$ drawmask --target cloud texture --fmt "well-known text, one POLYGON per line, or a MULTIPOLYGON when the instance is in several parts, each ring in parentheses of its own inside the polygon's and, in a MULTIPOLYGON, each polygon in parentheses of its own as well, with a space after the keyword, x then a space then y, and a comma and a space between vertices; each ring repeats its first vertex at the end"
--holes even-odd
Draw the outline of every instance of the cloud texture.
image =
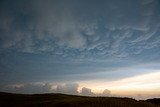
POLYGON ((91 0, 83 1, 77 1, 70 0, 70 2, 62 1, 60 2, 55 0, 39 1, 33 0, 32 2, 22 1, 10 1, 11 3, 3 1, 1 4, 1 8, 2 12, 0 13, 1 25, 1 37, 0 37, 2 49, 11 49, 22 52, 29 53, 44 53, 66 57, 70 57, 74 56, 80 58, 85 57, 108 57, 112 56, 117 57, 127 57, 136 55, 140 55, 144 52, 153 50, 159 46, 160 42, 158 38, 159 29, 160 23, 159 25, 160 18, 158 8, 159 10, 159 4, 157 0, 149 1, 140 1, 136 0, 134 1, 130 0, 126 1, 124 0, 121 2, 117 0, 103 0, 98 3, 98 6, 96 0, 90 1, 91 0))

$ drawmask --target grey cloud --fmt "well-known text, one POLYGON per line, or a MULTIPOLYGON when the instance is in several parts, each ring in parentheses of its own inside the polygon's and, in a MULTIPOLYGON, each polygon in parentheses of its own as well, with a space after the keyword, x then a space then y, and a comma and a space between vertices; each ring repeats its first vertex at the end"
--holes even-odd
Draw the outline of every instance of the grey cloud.
POLYGON ((101 93, 97 94, 92 92, 93 91, 89 88, 83 87, 81 90, 81 92, 78 92, 78 86, 80 86, 76 83, 69 83, 54 85, 50 83, 26 83, 24 84, 11 84, 7 85, 3 84, 3 86, 1 83, 0 91, 4 92, 19 93, 26 94, 47 93, 59 93, 73 95, 91 96, 112 96, 111 91, 107 89, 106 89, 101 93), (52 88, 55 87, 54 89, 52 88))
POLYGON ((89 21, 81 23, 80 23, 79 27, 87 36, 91 36, 95 35, 96 31, 98 28, 98 24, 96 20, 92 20, 94 21, 89 21))
POLYGON ((64 4, 64 2, 59 3, 61 2, 55 3, 58 4, 54 6, 52 5, 54 1, 49 1, 45 2, 45 6, 43 1, 42 1, 37 4, 39 5, 32 8, 35 10, 35 13, 40 13, 35 17, 37 18, 33 21, 33 25, 31 23, 31 26, 36 26, 33 29, 40 31, 38 36, 42 35, 41 36, 40 38, 46 38, 46 36, 44 33, 44 31, 47 31, 49 38, 54 39, 52 40, 56 39, 58 43, 58 44, 62 45, 66 45, 72 48, 78 48, 84 46, 86 41, 84 35, 83 37, 77 26, 80 23, 76 20, 77 18, 71 13, 73 12, 72 8, 67 5, 69 5, 68 3, 64 4), (42 8, 42 7, 45 8, 45 12, 42 8), (63 9, 60 8, 62 7, 63 9), (58 13, 57 11, 58 8, 58 13), (41 10, 43 11, 40 11, 41 10))
POLYGON ((78 84, 74 83, 69 83, 67 84, 61 85, 57 85, 57 87, 55 91, 57 93, 62 93, 66 94, 77 95, 78 93, 77 89, 78 91, 78 84))
MULTIPOLYGON (((0 42, 1 47, 9 49, 16 49, 21 52, 32 53, 37 53, 44 52, 66 57, 67 56, 73 56, 66 50, 78 49, 80 59, 89 56, 97 56, 108 57, 112 56, 120 58, 120 57, 124 58, 131 54, 127 51, 133 49, 137 50, 134 54, 139 54, 145 49, 149 49, 155 47, 159 44, 159 41, 155 40, 148 42, 158 32, 159 26, 157 22, 159 22, 159 13, 155 10, 159 8, 156 0, 136 1, 130 0, 121 4, 118 0, 113 1, 111 0, 105 2, 103 1, 101 5, 105 7, 104 11, 96 7, 96 11, 93 9, 85 11, 78 6, 76 10, 74 6, 78 5, 74 1, 72 5, 72 3, 66 2, 61 2, 46 0, 48 1, 33 1, 32 3, 28 2, 25 6, 19 6, 18 4, 14 7, 16 11, 15 15, 9 13, 13 11, 12 10, 4 8, 5 13, 1 13, 0 18, 2 23, 0 28, 3 32, 0 38, 1 44, 0 42), (19 16, 23 15, 28 18, 23 23, 19 21, 24 19, 19 16), (90 13, 95 13, 89 16, 87 15, 88 11, 90 13), (57 54, 60 50, 62 54, 57 54), (91 19, 88 17, 94 17, 91 19), (136 48, 138 44, 139 48, 136 48), (142 51, 139 49, 143 49, 142 51), (143 42, 143 44, 140 43, 143 42)), ((84 2, 77 2, 82 4, 86 2, 84 2)), ((71 53, 77 56, 77 54, 71 53)))
POLYGON ((111 91, 107 89, 105 89, 102 94, 104 96, 110 96, 111 95, 111 91))
POLYGON ((7 85, 3 85, 0 89, 0 90, 5 92, 20 93, 32 94, 39 93, 51 93, 52 91, 51 86, 52 88, 52 84, 48 83, 42 83, 44 84, 40 83, 29 83, 27 84, 19 84, 7 85))
POLYGON ((106 25, 106 29, 107 28, 111 30, 115 30, 118 29, 122 30, 126 29, 130 29, 143 31, 147 31, 149 29, 150 23, 151 21, 152 23, 152 19, 151 19, 155 13, 154 12, 155 6, 157 6, 156 3, 158 1, 154 1, 154 3, 143 5, 138 4, 142 1, 137 2, 135 1, 131 1, 125 2, 126 4, 125 6, 124 3, 119 3, 117 0, 114 4, 118 5, 117 6, 117 8, 115 8, 110 17, 113 19, 108 20, 109 24, 106 25), (133 8, 139 9, 138 10, 136 14, 137 15, 139 15, 135 17, 135 11, 131 11, 134 10, 133 8), (143 15, 147 15, 145 14, 149 15, 144 17, 143 15), (133 7, 134 4, 137 7, 133 7))
POLYGON ((72 48, 79 48, 83 47, 86 43, 86 39, 85 38, 81 33, 77 31, 78 32, 74 31, 69 32, 71 31, 64 33, 67 35, 60 38, 59 39, 59 43, 57 44, 64 46, 62 45, 66 45, 72 48))
MULTIPOLYGON (((141 100, 151 98, 159 97, 160 95, 156 95, 152 94, 154 95, 146 94, 139 94, 131 96, 127 96, 115 95, 111 94, 111 91, 107 89, 105 89, 102 93, 96 94, 91 91, 91 89, 84 87, 82 89, 80 93, 78 93, 77 88, 78 84, 77 84, 69 83, 71 84, 57 85, 59 92, 60 93, 75 95, 92 96, 97 96, 114 97, 129 97, 134 98, 138 100, 141 100)), ((9 84, 11 85, 0 84, 0 91, 7 92, 15 93, 30 94, 34 94, 38 93, 36 94, 45 93, 53 93, 58 92, 52 89, 53 84, 49 83, 29 83, 27 84, 9 84)))
POLYGON ((81 91, 81 95, 86 96, 93 96, 94 94, 91 90, 91 89, 84 87, 83 87, 81 91))
POLYGON ((132 41, 132 43, 135 43, 148 40, 149 39, 153 36, 155 36, 153 35, 157 32, 157 28, 153 29, 152 31, 152 29, 143 33, 144 34, 140 35, 141 36, 132 41))
POLYGON ((92 90, 88 88, 84 87, 81 89, 81 91, 80 95, 87 96, 112 96, 111 93, 111 91, 110 90, 106 89, 101 93, 97 94, 92 92, 92 90))
POLYGON ((14 17, 9 15, 7 15, 4 13, 2 14, 1 14, 0 18, 1 22, 0 25, 0 29, 7 31, 11 30, 10 29, 10 25, 11 26, 14 20, 14 17))
POLYGON ((25 84, 22 88, 23 92, 26 93, 24 92, 29 93, 48 93, 49 92, 50 94, 51 90, 51 87, 52 85, 48 83, 44 83, 46 84, 25 84))
MULTIPOLYGON (((25 25, 27 30, 24 30, 22 26, 21 27, 21 23, 16 20, 22 17, 15 15, 8 14, 10 15, 6 16, 3 14, 1 14, 2 24, 4 34, 0 37, 3 41, 3 46, 6 47, 4 48, 21 46, 23 50, 22 51, 28 52, 33 51, 37 51, 36 43, 35 45, 25 41, 39 41, 41 42, 45 40, 46 41, 51 41, 55 42, 59 45, 66 46, 68 46, 72 48, 78 48, 82 47, 86 44, 86 40, 84 36, 82 35, 77 26, 78 22, 76 21, 74 16, 70 13, 73 12, 69 8, 69 6, 63 4, 63 2, 61 3, 57 3, 60 7, 51 5, 52 3, 53 5, 54 1, 49 1, 49 0, 45 2, 41 1, 37 2, 33 1, 32 5, 28 3, 27 5, 31 6, 26 8, 19 7, 19 5, 14 8, 22 8, 23 11, 20 9, 18 14, 24 15, 23 14, 27 17, 31 15, 33 16, 28 19, 27 18, 27 23, 24 23, 24 27, 25 25), (7 18, 14 17, 15 20, 11 21, 7 18), (21 36, 16 37, 18 32, 24 33, 20 35, 21 36), (65 9, 60 9, 61 5, 65 9), (29 39, 30 35, 32 35, 31 40, 29 39), (15 28, 14 30, 12 27, 13 25, 15 28), (25 35, 29 33, 31 34, 29 35, 25 35), (57 12, 57 8, 58 10, 60 12, 57 12), (31 13, 29 14, 24 14, 26 13, 31 13), (30 9, 27 8, 32 8, 30 9), (19 23, 17 24, 14 23, 19 23), (6 30, 8 29, 9 31, 6 30)), ((5 9, 6 13, 11 13, 9 12, 13 10, 6 10, 5 9)), ((43 48, 44 47, 48 47, 48 44, 44 44, 43 48)))
POLYGON ((141 3, 144 5, 149 4, 155 1, 156 0, 141 0, 141 3))

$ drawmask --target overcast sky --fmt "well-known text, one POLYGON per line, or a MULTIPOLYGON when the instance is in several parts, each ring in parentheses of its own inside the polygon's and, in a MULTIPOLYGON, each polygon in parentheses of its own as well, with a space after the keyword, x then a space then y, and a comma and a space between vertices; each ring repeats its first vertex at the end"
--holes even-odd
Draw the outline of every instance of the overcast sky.
MULTIPOLYGON (((77 90, 90 92, 90 89, 96 92, 102 90, 109 89, 112 93, 117 94, 128 95, 130 91, 137 94, 145 94, 139 89, 146 87, 146 91, 150 94, 156 95, 160 89, 160 78, 155 76, 160 76, 160 0, 1 0, 0 3, 0 86, 0 90, 3 91, 16 92, 13 90, 18 88, 18 92, 27 92, 28 88, 21 90, 22 87, 30 87, 34 84, 43 84, 43 87, 51 87, 53 91, 56 86, 56 92, 60 86, 61 91, 65 91, 69 89, 73 86, 73 94, 77 93, 77 90), (133 87, 125 84, 122 81, 133 83, 133 87), (120 82, 122 87, 116 86, 120 82), (153 88, 149 88, 151 84, 153 88), (143 79, 138 76, 144 77, 143 79)), ((34 85, 31 92, 37 92, 40 87, 38 88, 34 85)))

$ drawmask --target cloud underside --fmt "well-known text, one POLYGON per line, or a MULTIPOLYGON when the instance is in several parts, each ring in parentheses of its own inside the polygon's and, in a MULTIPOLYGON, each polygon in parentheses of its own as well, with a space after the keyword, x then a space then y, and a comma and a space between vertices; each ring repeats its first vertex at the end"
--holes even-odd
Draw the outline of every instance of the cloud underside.
POLYGON ((71 3, 63 1, 64 2, 52 1, 48 0, 48 1, 38 1, 27 2, 25 6, 15 3, 13 10, 4 6, 8 4, 4 2, 0 15, 1 25, 0 23, 1 37, 0 35, 1 44, 0 45, 2 49, 10 49, 15 50, 19 52, 32 53, 44 53, 65 57, 75 56, 80 58, 100 56, 103 57, 111 57, 109 56, 124 57, 140 54, 148 50, 148 51, 153 50, 159 46, 160 42, 160 36, 158 35, 159 31, 158 31, 160 24, 159 25, 160 17, 158 11, 158 4, 156 0, 136 1, 129 0, 122 3, 118 0, 112 1, 113 0, 99 2, 101 7, 97 5, 96 1, 88 2, 90 1, 76 1, 71 3), (15 14, 10 14, 14 11, 15 14), (82 9, 81 5, 84 5, 82 9))

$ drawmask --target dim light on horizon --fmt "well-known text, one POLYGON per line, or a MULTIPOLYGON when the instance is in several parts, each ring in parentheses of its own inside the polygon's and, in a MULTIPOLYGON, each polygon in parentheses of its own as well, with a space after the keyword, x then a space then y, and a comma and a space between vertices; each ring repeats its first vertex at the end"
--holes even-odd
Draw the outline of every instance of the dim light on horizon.
POLYGON ((122 95, 126 95, 143 94, 151 94, 155 95, 160 93, 160 71, 158 70, 157 70, 152 73, 143 74, 131 77, 124 78, 119 80, 106 82, 102 81, 97 81, 95 80, 88 82, 87 81, 80 83, 79 91, 82 87, 87 87, 93 90, 94 93, 101 93, 104 91, 102 90, 109 89, 112 93, 113 94, 122 95))

